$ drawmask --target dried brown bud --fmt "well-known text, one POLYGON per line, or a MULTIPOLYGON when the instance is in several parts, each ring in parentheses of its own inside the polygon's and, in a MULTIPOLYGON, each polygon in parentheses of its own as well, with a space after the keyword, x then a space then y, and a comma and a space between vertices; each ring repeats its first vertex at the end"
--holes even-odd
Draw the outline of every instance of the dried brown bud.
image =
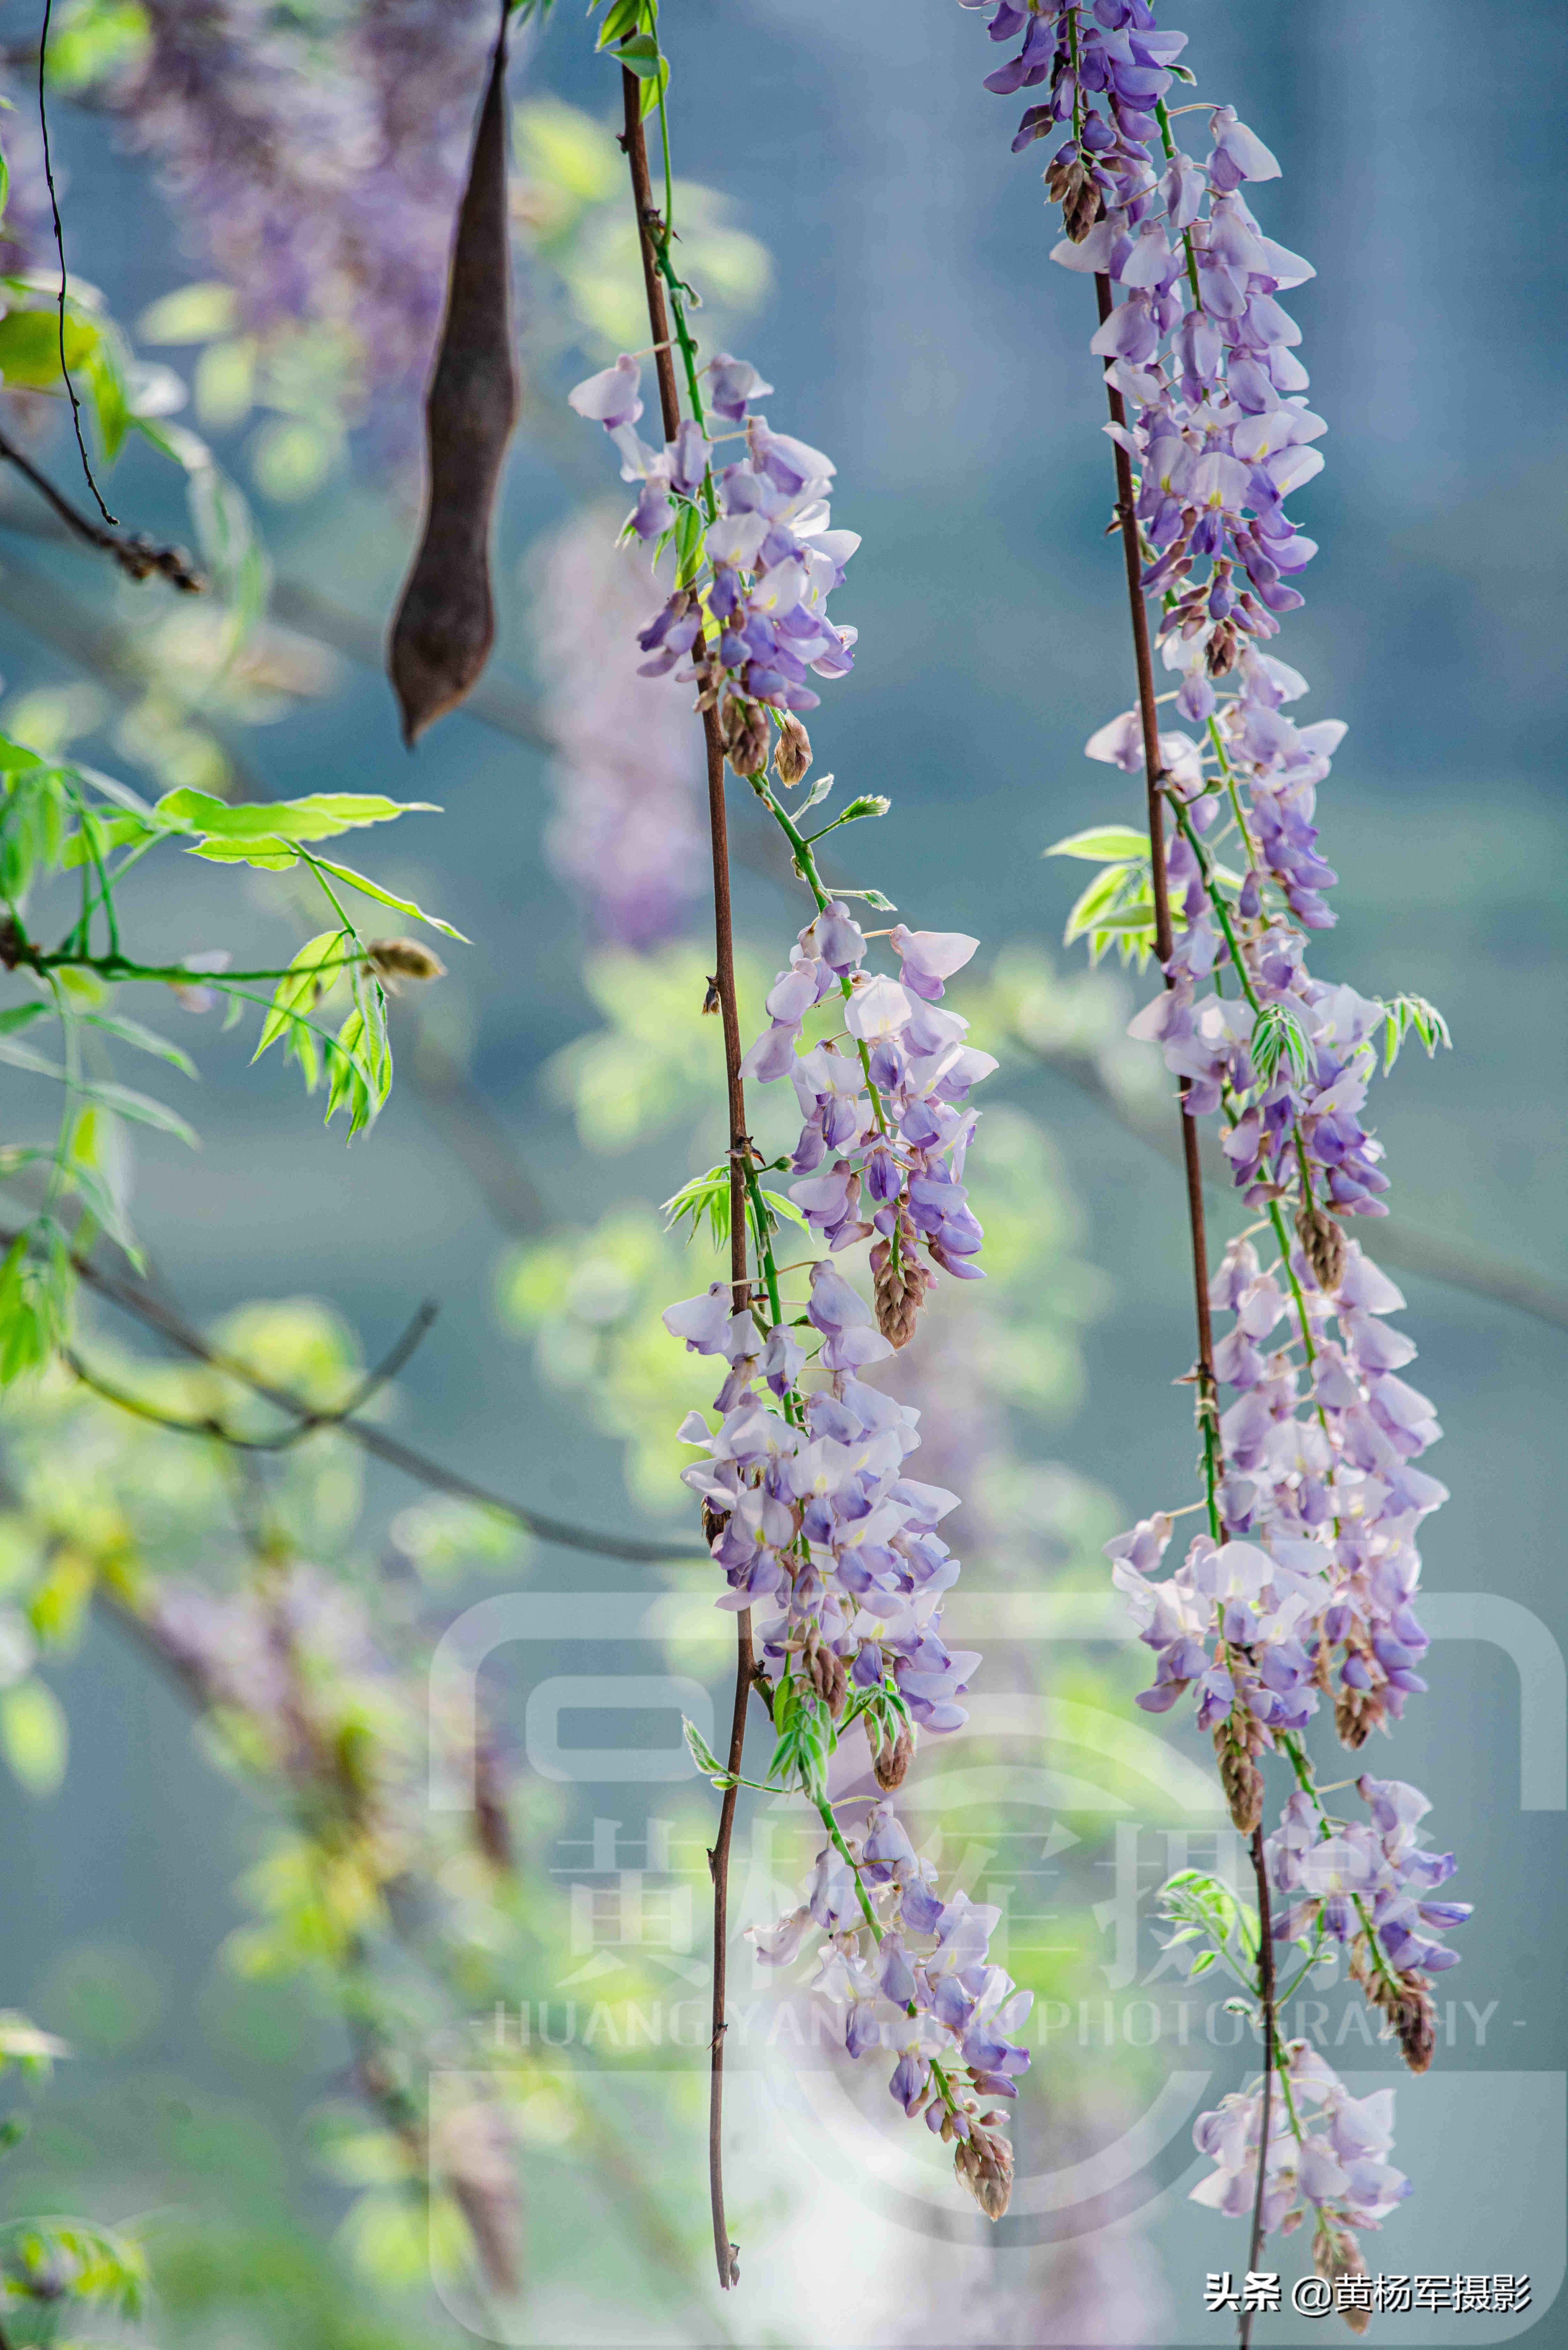
POLYGON ((906 1727, 901 1727, 892 1743, 884 1742, 875 1749, 873 1755, 873 1770, 878 1784, 885 1792, 892 1793, 901 1785, 907 1774, 913 1750, 912 1732, 906 1727))
POLYGON ((378 974, 396 991, 396 983, 402 978, 426 983, 446 976, 446 967, 431 951, 418 941, 405 938, 391 938, 369 941, 366 951, 378 974))
POLYGON ((766 713, 762 706, 732 693, 725 702, 721 730, 731 765, 738 775, 748 777, 763 772, 769 758, 770 735, 766 713))
POLYGON ((1228 619, 1217 625, 1207 647, 1206 666, 1210 677, 1218 678, 1228 674, 1235 665, 1240 650, 1239 634, 1233 623, 1228 619))
POLYGON ((916 1258, 917 1235, 909 1217, 901 1217, 897 1231, 897 1254, 890 1241, 879 1242, 870 1253, 878 1328, 897 1350, 902 1348, 914 1334, 918 1315, 935 1275, 916 1258))
POLYGON ((20 958, 22 941, 21 934, 14 918, 7 916, 0 925, 0 963, 8 971, 16 970, 20 958))
POLYGON ((1214 1731, 1214 1743, 1220 1778, 1234 1826, 1241 1835, 1250 1835, 1261 1824, 1264 1789, 1262 1774, 1243 1744, 1238 1742, 1229 1721, 1214 1731))
POLYGON ((774 752, 774 772, 781 785, 793 786, 804 778, 812 763, 812 748, 806 731, 798 717, 787 713, 774 752))
POLYGON ((1339 1222, 1316 1204, 1301 1208, 1296 1219, 1297 1232, 1319 1288, 1326 1295, 1334 1295, 1343 1278, 1346 1253, 1344 1232, 1339 1222))
MULTIPOLYGON (((1367 2272, 1355 2236, 1320 2220, 1314 2250, 1314 2266, 1316 2273, 1332 2283, 1345 2276, 1364 2277, 1367 2272)), ((1353 2333, 1359 2334, 1368 2330, 1371 2309, 1342 2306, 1339 2312, 1353 2333)))
MULTIPOLYGON (((1341 1743, 1352 1751, 1361 1749, 1373 1731, 1384 1726, 1386 1705, 1380 1687, 1364 1690, 1343 1686, 1335 1698, 1335 1729, 1341 1743)), ((1370 1664, 1372 1656, 1368 1650, 1363 1652, 1370 1664)))
POLYGON ((986 2217, 994 2222, 1002 2218, 1008 2208, 1012 2182, 1012 2151, 1006 2137, 971 2123, 969 2138, 960 2141, 955 2149, 955 2176, 968 2188, 986 2217))
POLYGON ((1362 1988, 1370 2004, 1386 2018, 1397 2039, 1407 2067, 1419 2074, 1431 2065, 1436 2043, 1436 2009, 1427 1979, 1417 1970, 1389 1970, 1365 1934, 1358 1935, 1352 1950, 1350 1973, 1362 1988))
POLYGON ((729 1513, 716 1511, 710 1501, 704 1497, 701 1505, 701 1523, 704 1539, 711 1546, 719 1539, 729 1521, 729 1513))
POLYGON ((1101 204, 1100 192, 1088 169, 1080 161, 1066 163, 1057 161, 1047 171, 1044 176, 1049 200, 1062 206, 1064 232, 1071 242, 1082 243, 1100 213, 1101 204))
POLYGON ((703 1016, 716 1015, 722 1008, 717 976, 708 977, 701 1010, 703 1016))
POLYGON ((836 1721, 843 1713, 847 1699, 847 1670, 844 1659, 832 1648, 824 1643, 815 1625, 807 1635, 804 1659, 808 1678, 816 1694, 827 1706, 832 1718, 836 1721))

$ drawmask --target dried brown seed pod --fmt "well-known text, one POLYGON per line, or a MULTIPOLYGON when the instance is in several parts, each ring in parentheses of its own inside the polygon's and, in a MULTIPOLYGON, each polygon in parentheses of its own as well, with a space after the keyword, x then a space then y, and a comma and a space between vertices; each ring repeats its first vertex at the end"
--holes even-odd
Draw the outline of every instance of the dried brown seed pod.
POLYGON ((401 708, 403 740, 410 746, 430 725, 462 702, 483 671, 495 633, 489 545, 495 494, 519 403, 511 319, 511 257, 506 178, 505 29, 503 22, 476 129, 469 177, 458 215, 443 330, 426 400, 427 500, 422 535, 394 619, 389 652, 389 672, 401 708))

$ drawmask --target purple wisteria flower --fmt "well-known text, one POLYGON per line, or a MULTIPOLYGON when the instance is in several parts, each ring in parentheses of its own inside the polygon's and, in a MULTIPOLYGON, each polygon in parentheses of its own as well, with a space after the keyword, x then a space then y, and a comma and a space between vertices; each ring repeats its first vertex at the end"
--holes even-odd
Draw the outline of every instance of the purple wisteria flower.
POLYGON ((812 1229, 836 1251, 875 1235, 874 1268, 885 1281, 895 1258, 909 1268, 921 1247, 935 1265, 962 1280, 981 1277, 975 1259, 983 1237, 961 1178, 978 1114, 967 1105, 971 1089, 998 1066, 994 1057, 967 1045, 968 1021, 932 1001, 943 993, 943 981, 970 959, 979 941, 961 933, 911 932, 901 923, 888 936, 901 962, 899 979, 862 971, 868 941, 843 901, 834 900, 800 933, 788 970, 780 972, 765 1001, 771 1024, 749 1049, 742 1074, 763 1083, 791 1076, 804 1119, 790 1165, 799 1177, 790 1192, 812 1229), (836 995, 844 999, 845 1033, 801 1052, 803 1023, 816 1005, 836 995))
POLYGON ((1315 1927, 1342 1945, 1374 1933, 1394 1968, 1437 1974, 1458 1963, 1459 1954, 1432 1937, 1469 1920, 1473 1905, 1430 1898, 1455 1873, 1455 1857, 1425 1850, 1415 1824, 1431 1808, 1428 1798, 1406 1783, 1362 1777, 1357 1785, 1372 1814, 1370 1823, 1328 1824, 1303 1790, 1291 1796, 1277 1831, 1264 1845, 1272 1884, 1282 1900, 1274 1915, 1273 1936, 1281 1941, 1309 1937, 1315 1927))
MULTIPOLYGON (((774 432, 750 403, 772 391, 748 363, 720 353, 704 369, 712 411, 732 428, 722 439, 743 439, 745 453, 727 464, 700 423, 689 418, 661 451, 642 441, 634 429, 642 412, 639 366, 629 355, 574 388, 569 402, 581 416, 602 422, 620 454, 622 479, 640 485, 627 531, 650 546, 691 515, 706 558, 640 633, 645 675, 674 674, 699 684, 702 706, 714 706, 728 685, 734 716, 726 718, 727 743, 743 729, 748 704, 796 712, 818 705, 809 677, 836 678, 849 672, 857 630, 830 621, 826 604, 860 541, 856 534, 831 528, 828 495, 836 468, 828 457, 788 435, 774 432), (709 515, 703 493, 711 484, 713 513, 709 515)), ((755 767, 766 764, 765 735, 755 767)))
POLYGON ((1378 2226, 1409 2193, 1408 2180, 1386 2160, 1393 2144, 1394 2090, 1383 2088, 1357 2100, 1308 2042, 1297 2040, 1282 2052, 1288 2097, 1276 2091, 1268 2100, 1267 2147, 1263 2147, 1264 2085, 1260 2081, 1199 2116, 1193 2130, 1194 2144, 1217 2168, 1191 2191, 1190 2199, 1238 2219, 1251 2217, 1262 2156, 1263 2167, 1262 2223, 1265 2234, 1278 2228, 1289 2234, 1310 2219, 1314 2233, 1314 2263, 1325 2277, 1365 2272, 1355 2234, 1378 2226))

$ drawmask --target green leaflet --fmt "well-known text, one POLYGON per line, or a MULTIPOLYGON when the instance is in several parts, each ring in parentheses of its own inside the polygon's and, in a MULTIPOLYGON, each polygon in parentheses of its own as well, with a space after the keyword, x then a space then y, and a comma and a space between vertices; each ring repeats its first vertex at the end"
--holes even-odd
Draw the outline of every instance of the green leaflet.
MULTIPOLYGON (((186 786, 161 797, 153 813, 168 830, 200 834, 207 842, 241 844, 308 841, 334 837, 349 830, 388 821, 408 812, 441 812, 431 803, 400 803, 375 795, 330 794, 312 795, 296 801, 232 804, 186 786)), ((226 853, 209 848, 207 854, 226 853)))
POLYGON ((1285 1005, 1277 1003, 1264 1007, 1255 1017, 1250 1045, 1251 1058, 1260 1085, 1266 1089, 1274 1083, 1282 1059, 1288 1062, 1293 1083, 1299 1088, 1307 1085, 1314 1066, 1313 1047, 1297 1016, 1285 1005))
POLYGON ((430 915, 414 901, 399 898, 355 870, 324 858, 310 858, 308 861, 363 895, 406 915, 462 943, 471 943, 464 934, 442 919, 430 915))
MULTIPOLYGON (((320 966, 325 962, 333 962, 354 951, 356 943, 350 934, 335 928, 310 940, 293 958, 288 973, 277 983, 253 1060, 259 1059, 277 1038, 298 1025, 295 1015, 307 1012, 337 974, 330 972, 323 980, 320 966)), ((308 1089, 314 1090, 314 1076, 306 1078, 308 1089)))
POLYGON ((1067 856, 1093 862, 1116 862, 1148 858, 1149 852, 1148 835, 1121 823, 1090 827, 1059 840, 1041 852, 1046 858, 1067 856))

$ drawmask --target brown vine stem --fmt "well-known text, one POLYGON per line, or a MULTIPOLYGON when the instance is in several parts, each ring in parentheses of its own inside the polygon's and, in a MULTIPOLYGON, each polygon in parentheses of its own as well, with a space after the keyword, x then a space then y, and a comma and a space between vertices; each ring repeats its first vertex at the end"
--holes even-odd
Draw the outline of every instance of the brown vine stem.
MULTIPOLYGON (((715 986, 722 1017, 730 1128, 731 1259, 735 1309, 742 1310, 751 1295, 746 1232, 745 1170, 750 1155, 741 1066, 742 1055, 734 975, 724 756, 716 707, 703 709, 715 920, 715 986)), ((732 1782, 724 1791, 715 1843, 709 1856, 713 1889, 713 1937, 709 2140, 709 2172, 715 2258, 721 2288, 728 2290, 738 2282, 738 2249, 730 2237, 725 2211, 722 2167, 722 2091, 726 2016, 727 1905, 729 1869, 738 1790, 734 1783, 742 1767, 746 1711, 754 1670, 750 1609, 738 1615, 736 1681, 727 1767, 732 1782)), ((642 119, 642 82, 622 68, 625 130, 621 140, 630 171, 665 437, 673 441, 680 424, 678 386, 658 245, 659 217, 653 197, 642 119)))
MULTIPOLYGON (((1157 955, 1163 971, 1173 944, 1166 856, 1164 794, 1158 711, 1131 463, 1127 448, 1113 441, 1117 495, 1116 513, 1124 551, 1144 748, 1157 955)), ((1194 1280, 1198 1345, 1196 1369, 1210 1531, 1217 1540, 1221 1533, 1215 1497, 1223 1462, 1220 1452, 1218 1399, 1213 1363, 1202 1175, 1197 1129, 1182 1101, 1179 1110, 1194 1280)), ((1275 2039, 1273 1958, 1267 1877, 1261 1825, 1251 1835, 1251 1856, 1260 1911, 1260 1989, 1264 2018, 1265 2056, 1262 2125, 1250 2266, 1257 2269, 1262 2243, 1262 2210, 1275 2039)), ((1096 272, 1095 281, 1100 323, 1104 324, 1114 308, 1109 276, 1096 272)), ((1107 379, 1107 400, 1112 423, 1126 430, 1126 411, 1121 394, 1107 379)), ((1240 2350, 1250 2350, 1251 2313, 1241 2317, 1240 2350)))
MULTIPOLYGON (((1251 1848, 1259 1903, 1259 1981, 1263 2016, 1264 2052, 1259 2152, 1250 2241, 1249 2270, 1255 2272, 1261 2269, 1264 2237, 1263 2212, 1273 2078, 1277 2048, 1274 1960, 1270 1895, 1263 1846, 1263 1832, 1261 1825, 1253 1831, 1251 1848)), ((1247 2307, 1240 2318, 1239 2350, 1251 2350, 1253 2311, 1247 2307)))

